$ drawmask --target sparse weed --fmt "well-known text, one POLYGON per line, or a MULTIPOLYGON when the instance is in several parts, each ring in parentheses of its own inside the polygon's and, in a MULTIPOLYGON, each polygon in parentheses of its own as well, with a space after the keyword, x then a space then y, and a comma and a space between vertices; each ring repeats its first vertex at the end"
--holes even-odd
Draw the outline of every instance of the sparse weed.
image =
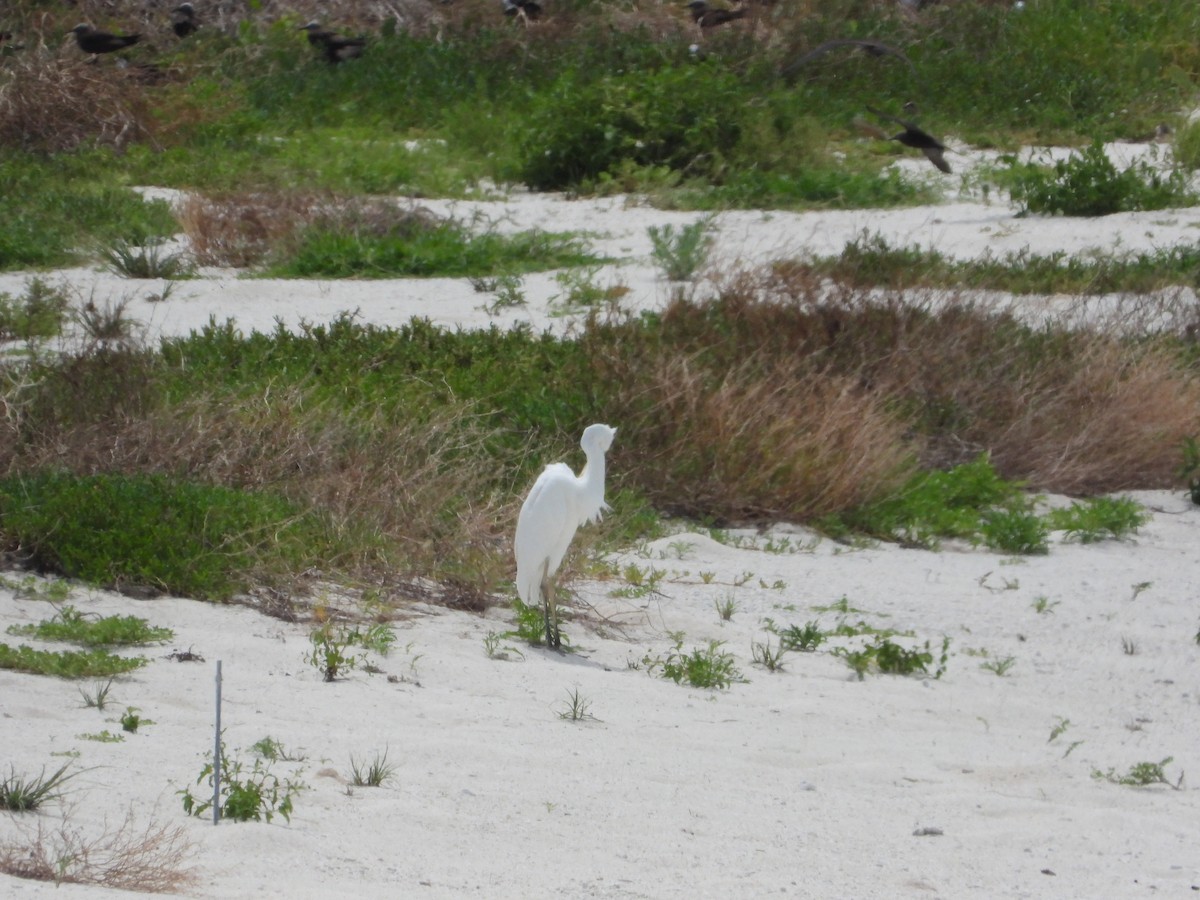
POLYGON ((1048 739, 1048 743, 1052 743, 1063 734, 1067 731, 1071 724, 1068 718, 1062 717, 1057 717, 1057 721, 1052 728, 1048 739))
POLYGON ((153 720, 147 719, 139 715, 137 708, 131 706, 126 709, 120 720, 124 732, 131 733, 138 733, 140 726, 154 724, 153 720))
POLYGON ((1136 642, 1131 638, 1123 636, 1121 639, 1121 645, 1124 654, 1132 656, 1138 654, 1138 648, 1136 642))
POLYGON ((170 252, 165 250, 165 241, 161 239, 150 239, 146 244, 137 244, 124 240, 116 240, 99 248, 100 257, 112 271, 127 278, 148 279, 166 279, 173 280, 189 277, 194 273, 194 267, 183 251, 170 252))
POLYGON ((361 645, 358 630, 337 626, 331 620, 310 632, 310 648, 303 660, 321 672, 326 682, 331 682, 356 668, 363 660, 362 655, 351 652, 351 648, 361 645))
POLYGON ((490 631, 484 637, 484 645, 485 653, 489 659, 502 660, 506 661, 512 659, 514 655, 524 660, 524 654, 517 648, 506 644, 502 645, 502 640, 506 637, 505 633, 490 631))
POLYGON ((396 770, 396 766, 387 762, 388 751, 386 749, 382 754, 376 753, 369 763, 357 760, 353 755, 351 756, 352 784, 359 787, 379 787, 394 777, 396 770))
POLYGON ((682 652, 683 636, 675 636, 675 645, 664 658, 652 658, 647 655, 643 660, 649 673, 658 671, 662 677, 673 680, 677 684, 686 683, 693 687, 709 689, 727 689, 735 681, 743 680, 740 672, 736 667, 733 655, 721 649, 724 641, 710 641, 705 648, 698 647, 687 653, 682 652))
POLYGON ((794 624, 778 630, 771 620, 767 620, 767 628, 779 636, 781 648, 801 652, 814 652, 825 640, 827 636, 821 629, 818 621, 810 621, 801 626, 794 624))
POLYGON ((31 340, 37 338, 51 337, 60 333, 65 322, 68 300, 62 289, 52 287, 42 279, 34 277, 27 283, 24 296, 14 297, 8 293, 0 292, 0 341, 11 340, 31 340))
POLYGON ((981 664, 980 668, 992 672, 998 676, 1003 677, 1012 669, 1016 662, 1016 657, 1008 656, 1002 659, 990 660, 981 664))
POLYGON ((1061 604, 1061 601, 1052 601, 1044 595, 1039 595, 1030 606, 1039 614, 1053 614, 1054 608, 1061 604))
POLYGON ((874 668, 881 673, 903 675, 932 674, 935 679, 940 678, 945 671, 950 643, 949 637, 944 637, 936 669, 931 673, 928 668, 935 661, 934 652, 927 640, 921 648, 907 648, 893 642, 889 636, 877 636, 874 642, 859 648, 835 647, 831 653, 844 659, 861 681, 874 668))
POLYGON ((721 621, 731 621, 735 612, 737 612, 739 605, 732 594, 729 594, 724 597, 719 599, 714 599, 714 605, 721 621))
POLYGON ((783 658, 787 651, 782 641, 773 648, 771 642, 767 640, 762 642, 752 642, 751 648, 752 652, 752 659, 755 664, 762 666, 771 672, 782 671, 784 667, 783 658))
POLYGON ((566 707, 558 712, 559 717, 564 720, 574 722, 589 720, 595 720, 595 716, 590 712, 591 701, 581 695, 577 687, 567 692, 566 707))
POLYGON ((105 729, 95 733, 82 733, 76 736, 81 739, 102 743, 117 743, 122 742, 126 739, 123 733, 114 733, 105 729))
POLYGON ((98 682, 93 685, 93 689, 90 693, 82 687, 79 690, 84 702, 85 708, 95 708, 103 712, 108 702, 110 691, 114 680, 111 678, 102 683, 98 682))
POLYGON ((1165 773, 1165 767, 1173 761, 1173 757, 1168 757, 1157 763, 1146 761, 1133 764, 1125 774, 1117 774, 1114 767, 1105 772, 1095 768, 1092 772, 1092 778, 1105 780, 1111 783, 1130 786, 1142 787, 1163 784, 1175 790, 1181 790, 1184 776, 1182 772, 1174 782, 1168 779, 1165 773))
POLYGON ((0 781, 0 808, 12 812, 24 812, 37 810, 46 803, 59 798, 64 784, 78 773, 68 773, 69 761, 48 777, 44 768, 37 777, 19 776, 11 767, 9 776, 0 781))
POLYGON ((673 225, 651 226, 647 229, 652 245, 652 255, 668 281, 677 282, 691 281, 706 263, 712 240, 710 233, 712 217, 705 217, 676 230, 673 225))
POLYGON ((300 762, 306 759, 305 755, 295 753, 286 749, 283 744, 270 736, 266 736, 251 746, 251 750, 268 761, 274 761, 278 760, 300 762))

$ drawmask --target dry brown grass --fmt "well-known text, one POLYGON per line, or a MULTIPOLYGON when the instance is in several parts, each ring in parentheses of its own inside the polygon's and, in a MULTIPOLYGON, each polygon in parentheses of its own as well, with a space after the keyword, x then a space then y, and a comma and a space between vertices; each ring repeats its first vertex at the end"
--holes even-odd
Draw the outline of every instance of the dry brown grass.
POLYGON ((656 503, 669 513, 688 516, 715 516, 723 520, 770 519, 809 520, 863 503, 897 486, 911 470, 914 456, 902 422, 888 412, 882 396, 861 390, 852 379, 821 376, 796 363, 782 362, 765 374, 756 366, 737 368, 716 380, 681 357, 660 360, 646 387, 655 400, 624 426, 637 440, 621 457, 629 473, 656 503))
POLYGON ((70 884, 96 885, 112 889, 150 893, 177 893, 195 881, 195 876, 186 864, 192 849, 182 828, 163 825, 152 820, 144 829, 136 828, 131 811, 116 830, 106 828, 99 836, 87 836, 65 816, 56 827, 48 827, 46 820, 38 819, 36 831, 0 844, 0 872, 19 878, 70 884))
POLYGON ((10 58, 0 78, 0 145, 45 153, 59 153, 73 150, 87 144, 121 148, 134 141, 151 138, 149 106, 141 79, 143 70, 105 65, 92 65, 81 59, 60 58, 45 49, 28 48, 10 58))
POLYGON ((350 198, 327 193, 275 191, 210 195, 190 195, 178 205, 176 215, 190 243, 192 253, 199 264, 243 268, 262 264, 272 255, 294 247, 305 229, 313 226, 378 235, 435 227, 441 222, 426 209, 383 198, 350 198))

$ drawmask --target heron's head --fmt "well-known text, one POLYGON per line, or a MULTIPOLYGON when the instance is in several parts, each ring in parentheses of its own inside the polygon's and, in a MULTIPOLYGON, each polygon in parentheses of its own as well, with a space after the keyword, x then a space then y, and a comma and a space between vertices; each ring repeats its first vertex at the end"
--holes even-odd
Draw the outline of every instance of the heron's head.
POLYGON ((583 433, 580 444, 585 453, 599 452, 604 453, 610 448, 616 433, 617 429, 604 424, 594 424, 587 427, 583 433))

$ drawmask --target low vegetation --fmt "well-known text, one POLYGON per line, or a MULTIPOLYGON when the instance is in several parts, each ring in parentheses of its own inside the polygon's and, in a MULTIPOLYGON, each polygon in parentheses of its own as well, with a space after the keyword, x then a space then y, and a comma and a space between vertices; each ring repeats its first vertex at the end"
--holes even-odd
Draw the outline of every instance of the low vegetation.
POLYGON ((37 810, 47 803, 59 798, 64 784, 77 773, 67 773, 70 763, 66 763, 53 773, 48 776, 44 769, 38 776, 27 776, 19 775, 11 768, 7 777, 0 779, 0 808, 12 812, 29 812, 37 810))
MULTIPOLYGON (((281 778, 272 772, 272 761, 257 757, 249 767, 237 756, 228 756, 222 742, 220 750, 220 786, 217 800, 221 819, 235 822, 258 821, 270 822, 277 814, 290 821, 294 799, 303 788, 302 784, 290 778, 281 778)), ((194 784, 208 787, 200 796, 193 795, 189 787, 178 791, 185 813, 199 817, 212 813, 215 781, 212 754, 194 784)))
POLYGON ((7 630, 9 634, 34 637, 41 640, 71 642, 90 647, 104 647, 138 645, 170 641, 175 634, 169 628, 150 626, 144 619, 133 616, 87 616, 71 605, 65 605, 50 619, 37 624, 10 626, 7 630))

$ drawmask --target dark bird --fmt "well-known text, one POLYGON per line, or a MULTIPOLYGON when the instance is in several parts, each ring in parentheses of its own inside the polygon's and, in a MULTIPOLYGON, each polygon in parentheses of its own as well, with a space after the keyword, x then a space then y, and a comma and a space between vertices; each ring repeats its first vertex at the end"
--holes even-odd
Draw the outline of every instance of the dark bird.
POLYGON ((951 174, 951 168, 944 158, 945 145, 909 121, 884 113, 871 107, 867 107, 870 112, 883 119, 897 123, 903 127, 905 131, 889 136, 879 131, 879 135, 886 139, 897 141, 903 145, 921 150, 931 163, 944 173, 951 174))
POLYGON ((542 12, 542 6, 535 0, 502 0, 503 13, 506 17, 523 19, 526 23, 539 20, 542 12))
POLYGON ((86 24, 79 24, 70 31, 75 35, 78 46, 82 51, 93 55, 114 52, 136 44, 140 39, 140 34, 134 34, 122 36, 96 30, 86 24))
POLYGON ((327 61, 332 65, 348 60, 361 57, 366 44, 365 38, 351 38, 343 37, 334 32, 323 30, 318 22, 313 21, 299 28, 308 32, 307 37, 311 46, 322 48, 327 61))
POLYGON ((916 71, 914 65, 902 51, 876 40, 870 39, 833 39, 821 44, 784 68, 781 74, 786 77, 805 65, 830 51, 840 47, 847 47, 858 48, 871 57, 878 58, 890 55, 904 62, 915 75, 916 71))
POLYGON ((185 38, 196 32, 199 24, 196 19, 194 9, 191 3, 183 3, 172 10, 172 29, 178 38, 185 38))
POLYGON ((748 9, 741 7, 735 9, 719 8, 709 8, 707 0, 690 0, 686 7, 691 11, 695 23, 702 29, 712 28, 746 16, 748 9))

